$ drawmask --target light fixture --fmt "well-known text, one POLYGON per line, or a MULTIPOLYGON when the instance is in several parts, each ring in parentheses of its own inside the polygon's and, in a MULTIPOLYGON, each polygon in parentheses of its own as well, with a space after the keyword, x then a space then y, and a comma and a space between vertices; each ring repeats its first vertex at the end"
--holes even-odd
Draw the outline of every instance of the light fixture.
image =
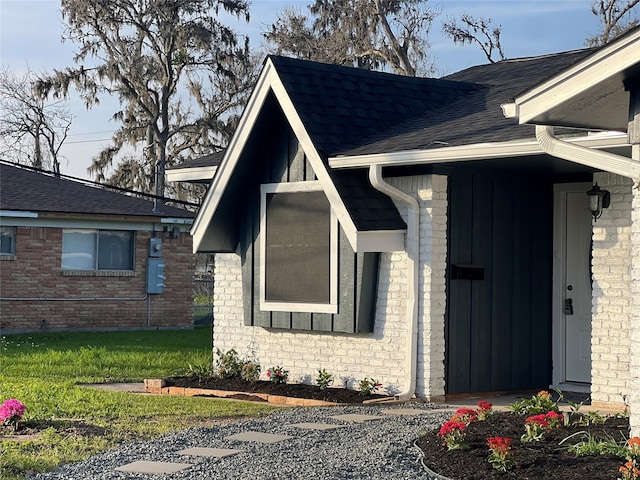
POLYGON ((595 222, 602 214, 603 209, 610 207, 610 191, 600 189, 597 183, 587 192, 589 199, 591 213, 595 222))

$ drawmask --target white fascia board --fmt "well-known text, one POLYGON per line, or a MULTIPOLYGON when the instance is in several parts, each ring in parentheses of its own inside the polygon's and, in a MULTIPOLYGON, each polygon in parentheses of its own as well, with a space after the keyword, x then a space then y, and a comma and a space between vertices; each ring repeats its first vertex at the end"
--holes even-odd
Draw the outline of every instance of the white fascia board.
POLYGON ((186 225, 190 225, 193 223, 193 219, 189 218, 181 218, 165 217, 161 219, 161 223, 164 224, 173 224, 186 225))
POLYGON ((506 116, 507 112, 511 118, 517 117, 521 124, 527 123, 552 108, 576 96, 603 81, 640 62, 640 28, 632 34, 626 36, 602 48, 581 62, 517 97, 511 107, 503 108, 506 116))
POLYGON ((194 254, 198 252, 211 220, 219 204, 223 194, 227 186, 262 106, 270 90, 275 70, 270 60, 267 60, 264 67, 235 132, 229 144, 216 174, 201 205, 190 232, 193 237, 193 248, 194 254))
POLYGON ((172 182, 206 181, 210 181, 214 176, 218 166, 208 166, 206 167, 194 167, 175 169, 170 169, 166 170, 166 175, 167 181, 172 182))
POLYGON ((0 217, 26 218, 38 218, 38 213, 34 212, 26 211, 18 211, 4 210, 0 210, 0 217))
POLYGON ((100 220, 86 219, 52 218, 18 218, 12 217, 2 220, 1 224, 6 226, 29 227, 60 228, 89 229, 121 230, 132 231, 154 231, 157 227, 158 223, 144 222, 101 221, 100 220))
MULTIPOLYGON (((467 161, 504 158, 543 154, 544 152, 536 140, 527 140, 526 141, 495 143, 488 143, 451 147, 443 147, 434 149, 402 151, 398 152, 366 155, 333 157, 329 159, 329 166, 334 169, 349 168, 361 168, 373 165, 392 166, 405 166, 467 161)), ((590 148, 605 148, 625 146, 629 146, 627 134, 612 131, 609 135, 597 135, 571 138, 566 141, 590 148)))
POLYGON ((336 216, 346 235, 353 250, 357 252, 357 230, 336 188, 331 179, 323 162, 306 130, 302 121, 299 116, 280 79, 274 74, 271 86, 295 135, 303 149, 315 174, 323 189, 336 216))

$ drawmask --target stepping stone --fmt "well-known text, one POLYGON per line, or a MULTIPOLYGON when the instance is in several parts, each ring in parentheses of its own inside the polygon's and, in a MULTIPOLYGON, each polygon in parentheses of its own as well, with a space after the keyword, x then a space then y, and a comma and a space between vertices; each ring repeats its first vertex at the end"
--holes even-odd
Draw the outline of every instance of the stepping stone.
POLYGON ((197 456, 210 457, 221 458, 234 455, 241 452, 243 450, 228 449, 216 448, 196 447, 181 450, 175 453, 186 455, 197 456))
POLYGON ((381 413, 389 415, 401 415, 410 416, 419 415, 427 413, 427 411, 419 409, 406 408, 404 409, 390 409, 382 410, 381 413))
POLYGON ((345 425, 328 424, 322 423, 300 423, 296 424, 292 424, 288 426, 304 429, 315 430, 329 430, 348 427, 345 425))
POLYGON ((366 421, 373 420, 383 419, 385 417, 378 416, 358 414, 345 414, 343 415, 331 416, 330 418, 337 420, 350 422, 354 422, 361 423, 366 421))
POLYGON ((225 436, 225 440, 233 440, 250 442, 267 443, 265 444, 276 443, 293 437, 282 435, 266 433, 254 431, 250 431, 246 432, 226 437, 225 436))
POLYGON ((158 474, 173 473, 190 468, 193 464, 183 463, 157 462, 152 461, 138 461, 131 463, 115 468, 116 471, 139 473, 158 474))

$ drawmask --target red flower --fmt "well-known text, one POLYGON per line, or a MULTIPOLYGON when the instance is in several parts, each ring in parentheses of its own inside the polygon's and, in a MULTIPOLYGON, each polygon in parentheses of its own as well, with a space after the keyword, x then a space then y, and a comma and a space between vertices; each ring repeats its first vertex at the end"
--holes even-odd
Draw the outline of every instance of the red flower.
POLYGON ((487 437, 487 443, 490 449, 494 451, 499 454, 504 455, 509 451, 511 447, 512 439, 507 437, 487 437))
POLYGON ((460 422, 451 420, 445 423, 441 428, 438 434, 440 436, 445 437, 450 434, 456 432, 461 432, 466 428, 467 424, 460 422))
POLYGON ((491 410, 492 409, 492 405, 490 402, 483 400, 477 402, 478 408, 480 412, 487 412, 491 410))

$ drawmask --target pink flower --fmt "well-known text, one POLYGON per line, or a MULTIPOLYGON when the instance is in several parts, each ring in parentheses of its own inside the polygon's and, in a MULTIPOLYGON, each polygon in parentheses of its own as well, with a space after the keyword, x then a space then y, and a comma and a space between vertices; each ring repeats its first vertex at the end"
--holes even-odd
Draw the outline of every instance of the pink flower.
POLYGON ((7 425, 11 423, 17 423, 21 418, 25 411, 26 407, 19 400, 15 399, 9 399, 4 402, 0 407, 0 420, 3 424, 7 425))

